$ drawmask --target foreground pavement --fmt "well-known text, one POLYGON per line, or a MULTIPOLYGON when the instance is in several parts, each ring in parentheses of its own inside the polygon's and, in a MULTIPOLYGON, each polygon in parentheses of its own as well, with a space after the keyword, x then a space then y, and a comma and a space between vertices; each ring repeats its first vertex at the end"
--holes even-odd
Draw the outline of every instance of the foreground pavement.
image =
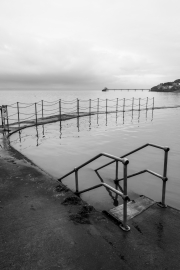
POLYGON ((118 269, 180 269, 180 212, 172 208, 162 209, 155 204, 146 211, 127 223, 131 226, 131 232, 123 232, 114 221, 110 219, 104 214, 95 210, 77 197, 65 187, 59 184, 59 182, 38 168, 19 153, 14 150, 8 145, 6 140, 2 137, 0 152, 0 269, 34 270, 38 269, 87 270, 96 270, 105 269, 109 270, 118 269))

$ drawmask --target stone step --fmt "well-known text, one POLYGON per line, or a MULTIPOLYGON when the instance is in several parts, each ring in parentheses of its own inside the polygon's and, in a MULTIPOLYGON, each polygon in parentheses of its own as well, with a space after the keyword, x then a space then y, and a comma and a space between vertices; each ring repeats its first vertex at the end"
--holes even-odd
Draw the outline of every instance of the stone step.
MULTIPOLYGON (((149 198, 143 195, 142 195, 136 199, 131 201, 127 203, 127 220, 131 219, 136 216, 138 215, 154 204, 156 203, 156 202, 149 198)), ((120 205, 107 211, 109 215, 110 215, 116 219, 117 220, 122 222, 123 220, 123 205, 124 204, 120 205)))

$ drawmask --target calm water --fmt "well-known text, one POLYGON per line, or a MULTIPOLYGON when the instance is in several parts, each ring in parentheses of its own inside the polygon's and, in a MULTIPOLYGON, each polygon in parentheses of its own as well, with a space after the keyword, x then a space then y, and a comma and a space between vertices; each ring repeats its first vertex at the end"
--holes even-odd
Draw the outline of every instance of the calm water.
MULTIPOLYGON (((180 147, 179 140, 180 126, 179 122, 180 116, 180 108, 162 109, 154 110, 152 115, 152 110, 138 112, 134 112, 133 117, 131 112, 126 112, 123 119, 122 113, 115 114, 103 115, 88 117, 80 118, 80 125, 77 129, 77 119, 62 122, 62 129, 58 122, 24 130, 19 134, 14 134, 11 138, 12 145, 32 160, 38 165, 52 175, 59 178, 63 175, 100 152, 106 152, 115 155, 120 156, 146 143, 152 143, 170 147, 168 166, 168 177, 166 199, 167 204, 180 209, 180 202, 179 198, 180 192, 180 147)), ((42 99, 52 101, 59 99, 70 100, 77 98, 87 99, 92 98, 144 98, 148 96, 150 98, 155 97, 155 106, 171 106, 180 105, 180 93, 153 93, 145 91, 121 91, 103 92, 99 91, 85 92, 39 92, 9 92, 4 95, 1 91, 0 93, 2 104, 10 104, 17 101, 26 102, 36 102, 42 99)), ((163 156, 164 152, 158 149, 148 147, 129 157, 130 162, 128 168, 128 175, 144 169, 150 169, 161 174, 163 173, 163 156)), ((128 193, 132 199, 141 194, 148 196, 157 201, 161 201, 162 183, 161 179, 147 174, 128 179, 128 193)), ((82 198, 92 204, 98 209, 108 209, 112 207, 114 202, 114 194, 109 194, 103 187, 89 192, 82 195, 82 198)), ((100 181, 93 170, 102 164, 106 163, 107 159, 102 158, 79 171, 80 183, 80 189, 92 186, 100 181)), ((113 165, 99 171, 105 182, 113 186, 113 182, 115 174, 115 167, 113 165)), ((63 182, 69 186, 73 191, 74 187, 74 175, 65 178, 63 182)), ((122 177, 122 167, 120 164, 119 169, 119 177, 122 177)))

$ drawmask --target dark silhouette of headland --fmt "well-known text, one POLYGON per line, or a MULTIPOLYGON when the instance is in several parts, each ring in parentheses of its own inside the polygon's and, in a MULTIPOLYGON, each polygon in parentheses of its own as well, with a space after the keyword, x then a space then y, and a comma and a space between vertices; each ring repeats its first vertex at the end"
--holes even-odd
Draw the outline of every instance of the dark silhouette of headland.
POLYGON ((159 92, 171 92, 180 91, 180 79, 178 79, 173 82, 160 83, 160 84, 151 88, 150 91, 159 92))

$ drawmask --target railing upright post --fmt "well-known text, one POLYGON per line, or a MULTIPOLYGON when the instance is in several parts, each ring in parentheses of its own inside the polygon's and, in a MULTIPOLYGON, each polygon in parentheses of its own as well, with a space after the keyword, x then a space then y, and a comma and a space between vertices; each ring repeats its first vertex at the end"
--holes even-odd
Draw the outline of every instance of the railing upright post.
POLYGON ((37 104, 35 102, 35 114, 36 126, 37 124, 37 104))
POLYGON ((140 104, 141 98, 139 98, 139 112, 140 110, 140 104))
POLYGON ((91 99, 89 99, 89 115, 91 115, 91 99))
POLYGON ((148 98, 147 96, 146 106, 146 110, 147 110, 148 102, 148 98))
POLYGON ((79 191, 78 182, 78 171, 75 167, 74 169, 75 173, 75 181, 76 189, 76 193, 80 192, 79 191))
POLYGON ((43 118, 43 99, 42 101, 42 120, 43 118))
MULTIPOLYGON (((168 154, 169 149, 168 147, 165 151, 164 156, 164 164, 163 177, 165 177, 166 179, 167 175, 167 170, 168 154)), ((166 207, 165 202, 166 185, 166 180, 163 180, 162 195, 162 206, 165 207, 166 207)))
POLYGON ((106 100, 106 116, 107 114, 107 98, 106 100))
POLYGON ((132 111, 133 113, 134 102, 134 98, 133 96, 132 103, 132 111))
POLYGON ((125 112, 125 97, 123 100, 123 112, 125 112))
POLYGON ((59 101, 59 111, 60 125, 60 129, 61 127, 61 98, 59 101))
MULTIPOLYGON (((130 229, 130 228, 127 224, 127 198, 124 198, 123 201, 123 225, 120 225, 121 229, 123 229, 125 231, 129 231, 130 229)), ((124 196, 127 196, 127 164, 124 164, 124 176, 123 174, 124 182, 123 180, 124 184, 124 196)))
POLYGON ((118 99, 117 97, 116 108, 116 115, 118 111, 118 99))
POLYGON ((7 119, 7 123, 8 133, 9 131, 9 126, 8 113, 7 104, 6 107, 6 111, 7 119))
POLYGON ((2 127, 4 126, 3 121, 2 110, 2 106, 0 107, 1 113, 1 115, 2 127))
POLYGON ((99 97, 97 100, 97 122, 98 124, 98 120, 99 110, 99 97))
POLYGON ((19 109, 19 102, 17 102, 17 107, 18 119, 18 124, 20 128, 20 122, 19 109))
POLYGON ((152 110, 154 110, 154 96, 153 99, 153 105, 152 110))

